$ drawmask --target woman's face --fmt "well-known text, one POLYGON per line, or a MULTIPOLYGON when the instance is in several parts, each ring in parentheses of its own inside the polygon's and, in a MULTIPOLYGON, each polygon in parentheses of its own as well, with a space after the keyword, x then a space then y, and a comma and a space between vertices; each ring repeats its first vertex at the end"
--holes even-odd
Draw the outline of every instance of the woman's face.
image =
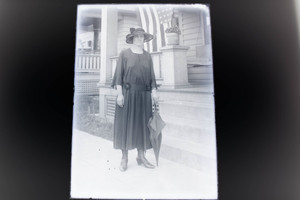
POLYGON ((134 36, 133 39, 133 44, 137 45, 138 46, 142 46, 144 43, 144 34, 138 34, 134 36))

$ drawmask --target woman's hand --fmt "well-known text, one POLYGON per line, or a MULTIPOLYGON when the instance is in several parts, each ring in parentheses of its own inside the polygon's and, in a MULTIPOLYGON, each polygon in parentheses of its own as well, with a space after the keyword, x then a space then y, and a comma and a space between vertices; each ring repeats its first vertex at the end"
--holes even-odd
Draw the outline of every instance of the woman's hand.
POLYGON ((153 104, 158 104, 159 97, 158 96, 156 92, 156 90, 152 90, 152 94, 151 92, 153 102, 155 103, 153 104))
POLYGON ((121 107, 123 107, 124 103, 124 98, 123 94, 118 94, 117 99, 117 104, 121 107))
POLYGON ((121 85, 117 85, 117 104, 121 107, 123 107, 124 103, 124 97, 122 91, 122 86, 121 85))

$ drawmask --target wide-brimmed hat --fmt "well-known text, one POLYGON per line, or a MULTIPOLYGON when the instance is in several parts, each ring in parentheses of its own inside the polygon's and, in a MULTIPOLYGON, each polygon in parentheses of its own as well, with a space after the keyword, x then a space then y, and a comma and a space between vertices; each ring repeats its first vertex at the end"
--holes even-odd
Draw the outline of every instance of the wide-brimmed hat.
POLYGON ((151 34, 145 32, 144 29, 140 28, 130 28, 130 35, 129 33, 126 37, 126 43, 131 44, 133 44, 133 37, 138 34, 144 34, 144 42, 147 42, 153 39, 154 36, 151 34))

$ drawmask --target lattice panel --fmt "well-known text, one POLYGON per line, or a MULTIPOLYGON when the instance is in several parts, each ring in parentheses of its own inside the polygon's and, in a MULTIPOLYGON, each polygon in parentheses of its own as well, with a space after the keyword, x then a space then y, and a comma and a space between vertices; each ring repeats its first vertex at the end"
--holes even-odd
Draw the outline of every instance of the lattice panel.
POLYGON ((75 93, 80 94, 90 94, 88 95, 94 94, 98 94, 99 92, 98 87, 97 89, 98 80, 76 80, 75 83, 75 93))
POLYGON ((106 96, 106 117, 110 118, 114 118, 115 112, 116 100, 116 96, 106 96))

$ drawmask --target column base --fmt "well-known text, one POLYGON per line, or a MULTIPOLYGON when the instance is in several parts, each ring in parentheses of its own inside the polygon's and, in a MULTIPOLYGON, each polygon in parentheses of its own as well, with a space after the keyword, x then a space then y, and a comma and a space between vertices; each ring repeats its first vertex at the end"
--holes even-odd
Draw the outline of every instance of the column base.
POLYGON ((106 118, 106 114, 107 110, 106 111, 107 105, 107 97, 110 96, 115 96, 117 95, 117 91, 115 89, 111 88, 110 84, 108 85, 100 84, 98 85, 99 91, 99 112, 100 118, 106 118))
POLYGON ((162 88, 171 89, 185 88, 190 86, 189 82, 188 81, 188 77, 187 64, 186 53, 189 48, 188 46, 173 45, 169 45, 162 48, 161 49, 162 53, 161 64, 163 66, 162 71, 163 69, 163 77, 164 79, 162 83, 162 88))
POLYGON ((98 88, 106 88, 111 87, 111 82, 98 82, 98 85, 97 83, 98 88))

